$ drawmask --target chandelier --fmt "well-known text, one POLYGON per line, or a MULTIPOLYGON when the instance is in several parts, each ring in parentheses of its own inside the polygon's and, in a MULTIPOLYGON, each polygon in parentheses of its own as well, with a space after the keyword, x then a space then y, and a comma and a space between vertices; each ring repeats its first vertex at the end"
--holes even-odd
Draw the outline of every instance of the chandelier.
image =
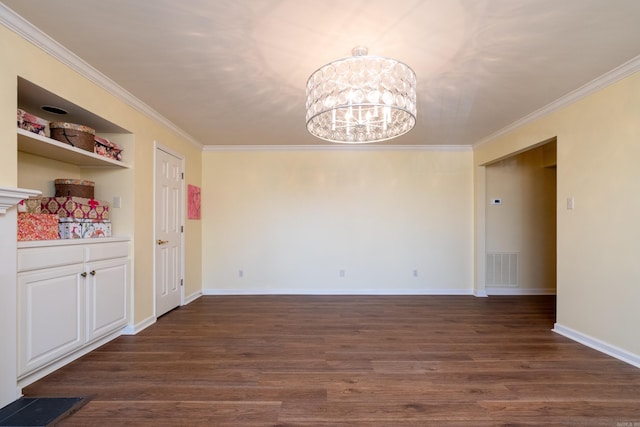
POLYGON ((306 125, 309 132, 320 139, 340 143, 373 143, 395 138, 411 130, 416 123, 416 76, 412 69, 403 63, 389 58, 373 56, 367 56, 367 47, 357 47, 352 50, 353 56, 332 62, 321 67, 308 78, 306 89, 306 125))

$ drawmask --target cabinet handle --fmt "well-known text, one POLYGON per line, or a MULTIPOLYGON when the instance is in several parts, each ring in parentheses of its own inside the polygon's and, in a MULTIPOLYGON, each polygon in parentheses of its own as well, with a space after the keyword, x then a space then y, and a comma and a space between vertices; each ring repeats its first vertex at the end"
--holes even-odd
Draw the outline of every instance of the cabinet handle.
POLYGON ((158 245, 161 245, 169 243, 169 241, 167 240, 162 240, 158 239, 157 242, 158 245))
POLYGON ((81 273, 80 276, 83 276, 81 277, 85 278, 87 277, 87 273, 85 272, 81 273))
POLYGON ((93 276, 97 275, 96 274, 96 271, 94 270, 92 270, 89 274, 93 276))

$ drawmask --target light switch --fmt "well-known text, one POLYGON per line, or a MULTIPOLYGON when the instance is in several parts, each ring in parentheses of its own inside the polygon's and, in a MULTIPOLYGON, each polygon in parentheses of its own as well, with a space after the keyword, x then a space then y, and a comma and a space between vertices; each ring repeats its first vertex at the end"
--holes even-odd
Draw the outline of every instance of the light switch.
POLYGON ((567 197, 566 202, 567 209, 570 210, 574 209, 574 198, 572 197, 567 197))
POLYGON ((114 196, 113 199, 113 207, 116 208, 121 208, 121 197, 119 196, 114 196))

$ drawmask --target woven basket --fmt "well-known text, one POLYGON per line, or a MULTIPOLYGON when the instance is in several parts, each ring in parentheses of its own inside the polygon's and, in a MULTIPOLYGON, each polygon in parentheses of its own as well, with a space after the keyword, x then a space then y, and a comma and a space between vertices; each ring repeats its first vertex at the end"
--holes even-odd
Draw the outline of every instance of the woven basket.
POLYGON ((94 138, 95 134, 95 130, 86 126, 69 123, 59 122, 50 122, 50 130, 51 138, 61 142, 69 144, 73 146, 87 151, 94 152, 95 148, 94 138))
POLYGON ((94 191, 95 183, 92 181, 76 179, 57 179, 54 181, 56 190, 55 197, 80 197, 90 199, 94 199, 94 191))

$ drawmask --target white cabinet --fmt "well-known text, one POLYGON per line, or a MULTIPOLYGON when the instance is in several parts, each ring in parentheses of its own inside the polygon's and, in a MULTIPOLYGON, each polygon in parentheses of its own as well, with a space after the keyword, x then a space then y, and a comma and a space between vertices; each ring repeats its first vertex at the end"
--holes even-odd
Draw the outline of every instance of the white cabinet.
POLYGON ((18 379, 24 378, 55 363, 64 364, 80 356, 89 346, 117 336, 128 321, 128 309, 129 243, 127 239, 110 238, 86 241, 42 242, 19 242, 18 252, 18 379))
POLYGON ((110 260, 98 261, 86 265, 88 272, 86 290, 87 311, 86 320, 86 335, 87 343, 97 339, 114 330, 127 324, 127 313, 126 308, 128 263, 119 258, 110 260))
POLYGON ((30 272, 18 275, 19 300, 18 319, 18 377, 26 374, 81 347, 85 340, 83 323, 84 315, 84 297, 83 282, 80 275, 83 271, 82 263, 68 266, 52 268, 44 271, 30 272))

